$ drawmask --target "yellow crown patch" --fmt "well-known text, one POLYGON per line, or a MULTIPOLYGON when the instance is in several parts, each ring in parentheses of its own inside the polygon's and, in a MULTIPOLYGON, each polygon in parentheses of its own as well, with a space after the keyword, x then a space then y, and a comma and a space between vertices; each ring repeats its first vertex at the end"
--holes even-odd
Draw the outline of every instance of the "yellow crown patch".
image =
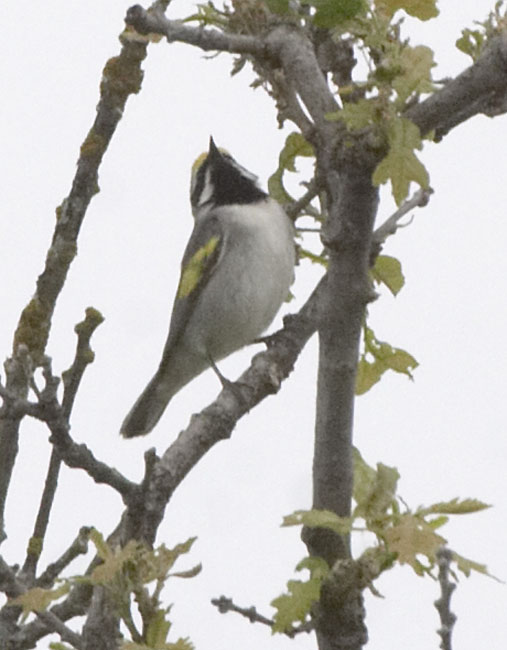
MULTIPOLYGON (((203 152, 197 157, 192 166, 192 176, 194 176, 202 165, 208 156, 208 152, 203 152)), ((228 156, 230 156, 229 151, 222 147, 218 147, 219 152, 228 156)))

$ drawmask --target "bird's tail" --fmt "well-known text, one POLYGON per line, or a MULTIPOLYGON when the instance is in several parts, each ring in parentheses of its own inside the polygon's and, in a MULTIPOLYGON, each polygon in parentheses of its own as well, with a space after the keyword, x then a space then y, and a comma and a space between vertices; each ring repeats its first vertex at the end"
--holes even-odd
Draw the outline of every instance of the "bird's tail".
POLYGON ((164 351, 164 358, 157 371, 136 402, 126 417, 120 430, 123 437, 130 438, 147 434, 155 427, 173 396, 192 379, 208 367, 209 363, 203 355, 196 355, 181 346, 168 352, 164 351))
POLYGON ((174 388, 171 382, 164 381, 159 370, 146 387, 135 403, 123 422, 121 429, 121 435, 126 438, 130 438, 147 434, 153 429, 161 417, 173 395, 177 392, 174 388))

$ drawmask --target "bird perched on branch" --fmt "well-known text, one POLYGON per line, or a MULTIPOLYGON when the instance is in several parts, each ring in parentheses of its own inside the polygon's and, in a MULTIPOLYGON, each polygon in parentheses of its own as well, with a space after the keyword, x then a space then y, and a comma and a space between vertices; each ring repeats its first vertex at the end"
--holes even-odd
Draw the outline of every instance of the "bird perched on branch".
POLYGON ((126 417, 121 428, 122 436, 129 438, 149 433, 157 423, 172 397, 185 385, 210 366, 218 373, 216 362, 254 341, 270 324, 287 296, 294 277, 295 253, 293 225, 279 204, 258 186, 257 177, 242 167, 225 151, 217 148, 211 137, 208 152, 198 158, 192 167, 191 202, 195 225, 182 260, 180 279, 173 308, 169 331, 159 368, 126 417))

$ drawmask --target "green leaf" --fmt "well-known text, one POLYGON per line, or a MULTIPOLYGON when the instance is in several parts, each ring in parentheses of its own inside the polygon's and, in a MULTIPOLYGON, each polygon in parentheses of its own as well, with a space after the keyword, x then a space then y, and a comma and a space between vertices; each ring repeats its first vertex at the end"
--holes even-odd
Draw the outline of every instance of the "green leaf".
POLYGON ((55 589, 46 589, 35 587, 29 590, 13 599, 9 600, 9 605, 17 605, 21 607, 23 611, 23 617, 26 618, 30 612, 40 612, 45 611, 52 602, 60 598, 69 592, 71 586, 67 582, 55 589))
POLYGON ((287 138, 284 146, 279 156, 279 164, 278 168, 268 180, 268 191, 271 196, 280 203, 288 203, 294 201, 285 189, 283 182, 283 176, 286 171, 296 172, 295 161, 298 156, 310 157, 314 156, 314 152, 313 148, 300 133, 291 133, 287 138))
POLYGON ((166 578, 171 576, 184 577, 192 577, 198 574, 201 568, 200 564, 187 571, 168 573, 172 568, 180 556, 189 552, 197 537, 191 537, 186 542, 178 544, 173 548, 169 549, 163 544, 153 550, 144 548, 141 556, 142 562, 139 567, 140 579, 144 585, 155 580, 160 580, 165 581, 166 578))
POLYGON ((401 516, 395 525, 382 532, 389 551, 397 553, 397 560, 402 564, 409 564, 417 574, 421 575, 434 565, 437 549, 448 541, 436 533, 430 525, 421 518, 410 513, 401 516), (424 567, 416 556, 423 555, 427 557, 430 563, 430 567, 424 567))
POLYGON ((431 78, 431 68, 436 65, 433 58, 433 51, 428 47, 420 45, 415 47, 404 46, 402 53, 402 61, 403 71, 393 79, 392 85, 398 96, 400 103, 404 104, 409 97, 416 93, 420 94, 433 92, 434 88, 431 78))
POLYGON ((334 121, 343 120, 349 130, 353 131, 362 129, 372 124, 378 119, 379 113, 378 101, 375 97, 374 99, 361 99, 356 102, 350 102, 344 103, 343 107, 338 111, 326 114, 325 118, 329 121, 334 121))
POLYGON ((313 17, 313 22, 316 26, 326 28, 331 28, 344 23, 348 20, 352 19, 364 10, 366 6, 364 0, 302 0, 302 4, 309 5, 317 9, 313 17))
POLYGON ((428 514, 468 514, 481 511, 491 507, 490 505, 475 499, 469 499, 471 498, 460 500, 459 498, 455 498, 446 502, 439 502, 426 507, 419 508, 416 513, 424 516, 428 514))
POLYGON ((353 495, 356 505, 354 512, 354 517, 361 517, 368 521, 375 520, 383 516, 392 505, 396 497, 397 484, 400 477, 398 470, 378 462, 376 470, 369 466, 361 456, 358 450, 354 448, 354 480, 353 495))
POLYGON ((429 526, 430 525, 433 530, 435 530, 441 527, 449 522, 449 517, 447 516, 442 515, 439 517, 437 517, 433 519, 425 519, 429 526))
POLYGON ((177 292, 177 298, 183 298, 189 295, 197 286, 204 272, 208 259, 214 252, 219 242, 219 237, 213 235, 203 246, 196 251, 183 269, 182 272, 177 292))
POLYGON ((361 395, 368 391, 373 385, 379 381, 382 376, 388 369, 406 375, 412 380, 412 371, 419 365, 414 357, 404 350, 392 347, 390 344, 377 340, 372 329, 366 326, 364 327, 364 352, 361 356, 358 365, 356 381, 356 394, 361 395), (374 361, 370 361, 368 357, 372 357, 374 361))
POLYGON ((104 539, 103 535, 96 529, 92 528, 90 531, 89 536, 90 541, 92 541, 96 548, 97 554, 100 558, 104 560, 108 558, 112 553, 111 549, 107 543, 104 539))
POLYGON ((146 630, 146 639, 147 645, 151 648, 155 648, 164 647, 171 624, 165 617, 165 610, 158 609, 152 618, 146 630))
POLYGON ((169 574, 171 577, 190 578, 197 576, 201 572, 202 568, 202 564, 200 563, 190 569, 185 571, 175 572, 169 574))
POLYGON ((174 643, 163 643, 162 645, 152 646, 145 643, 135 643, 132 641, 123 641, 120 647, 120 650, 194 650, 195 646, 189 639, 179 639, 174 643))
POLYGON ((323 578, 327 576, 329 572, 329 566, 326 561, 322 558, 317 556, 309 556, 302 559, 296 566, 296 570, 299 571, 305 569, 309 570, 312 577, 321 577, 323 578))
POLYGON ((387 12, 391 16, 398 10, 402 9, 408 14, 425 21, 438 16, 439 11, 436 5, 438 0, 376 0, 376 5, 377 9, 387 12))
POLYGON ((65 644, 58 642, 52 642, 54 643, 50 643, 49 648, 51 650, 73 650, 71 647, 65 644))
POLYGON ((462 572, 466 577, 470 576, 472 571, 474 571, 490 577, 499 582, 503 582, 488 572, 486 565, 474 561, 464 557, 453 551, 453 559, 456 563, 458 570, 462 572))
POLYGON ((287 586, 289 593, 280 595, 270 603, 277 611, 274 616, 274 623, 272 627, 272 633, 282 633, 290 630, 296 621, 304 622, 309 614, 312 606, 319 598, 322 581, 329 573, 329 567, 323 558, 313 557, 307 557, 297 564, 296 570, 309 569, 311 578, 305 582, 293 580, 288 581, 287 586))
MULTIPOLYGON (((96 567, 87 579, 91 584, 100 585, 106 585, 111 583, 123 570, 126 563, 136 558, 141 544, 135 540, 131 540, 122 548, 118 546, 113 549, 105 542, 100 534, 98 534, 102 540, 103 545, 97 546, 98 555, 103 559, 103 563, 96 567)), ((96 539, 90 535, 91 540, 96 544, 96 539)))
POLYGON ((300 259, 307 259, 312 263, 321 265, 326 269, 328 265, 328 258, 324 255, 318 255, 313 253, 307 249, 298 246, 298 255, 300 259))
POLYGON ((388 124, 387 131, 389 150, 387 155, 378 165, 373 174, 372 181, 377 186, 391 180, 392 192, 398 206, 408 195, 410 182, 415 181, 424 189, 429 189, 429 176, 424 166, 415 155, 414 150, 423 148, 419 128, 412 122, 405 118, 395 118, 388 124))
POLYGON ((404 285, 405 281, 402 270, 400 261, 396 258, 384 255, 379 255, 371 272, 374 281, 380 284, 384 284, 391 292, 395 297, 404 285))
POLYGON ((158 646, 150 646, 143 643, 137 643, 130 641, 124 641, 120 647, 120 650, 194 650, 194 645, 190 642, 188 638, 180 639, 174 643, 169 642, 158 646))
POLYGON ((349 517, 341 517, 330 511, 313 509, 314 510, 299 510, 290 515, 285 516, 283 520, 282 526, 286 526, 303 525, 311 527, 320 527, 329 529, 341 535, 348 534, 351 530, 353 520, 349 517))
POLYGON ((462 36, 457 40, 455 44, 458 49, 472 58, 474 62, 478 59, 482 52, 486 41, 486 37, 485 33, 479 30, 472 30, 468 28, 462 29, 462 36))

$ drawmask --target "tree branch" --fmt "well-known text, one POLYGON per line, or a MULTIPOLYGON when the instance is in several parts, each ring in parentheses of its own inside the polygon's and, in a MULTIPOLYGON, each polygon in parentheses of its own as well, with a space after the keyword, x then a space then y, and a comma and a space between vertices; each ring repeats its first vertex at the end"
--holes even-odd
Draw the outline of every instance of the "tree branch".
POLYGON ((298 356, 308 340, 315 331, 319 306, 326 280, 323 278, 299 313, 285 318, 283 329, 268 338, 268 349, 254 356, 251 365, 234 384, 234 390, 225 387, 214 402, 198 414, 192 416, 189 426, 181 432, 159 460, 150 462, 143 484, 144 506, 137 505, 127 511, 128 527, 133 537, 152 543, 166 506, 175 489, 212 446, 219 441, 230 437, 238 420, 266 397, 278 391, 282 382, 290 373, 298 356))
MULTIPOLYGON (((98 170, 105 152, 120 120, 127 100, 130 95, 139 91, 143 75, 141 64, 146 55, 147 43, 127 42, 123 43, 120 54, 107 62, 104 68, 100 91, 100 98, 94 123, 81 147, 77 168, 69 195, 57 210, 57 221, 44 268, 37 281, 35 294, 22 313, 14 337, 12 358, 6 364, 6 387, 15 400, 26 399, 31 375, 20 374, 16 358, 19 349, 26 349, 36 368, 44 354, 56 301, 62 289, 70 266, 76 254, 78 235, 88 206, 93 196, 98 190, 98 170)), ((20 417, 10 414, 8 404, 0 419, 0 543, 5 536, 4 527, 4 515, 7 493, 18 449, 20 417)))
POLYGON ((65 568, 77 557, 88 552, 88 547, 89 535, 91 527, 83 526, 69 548, 54 562, 48 565, 46 569, 36 580, 36 586, 43 588, 49 588, 53 586, 54 582, 60 575, 65 568))
MULTIPOLYGON (((86 367, 94 360, 94 354, 90 346, 91 337, 96 329, 103 321, 101 314, 92 308, 87 308, 84 321, 76 325, 75 330, 78 336, 75 358, 71 367, 63 373, 64 391, 62 402, 62 414, 68 423, 69 421, 74 401, 86 367)), ((54 447, 52 451, 38 513, 31 538, 28 547, 27 556, 22 571, 26 579, 30 578, 33 582, 35 577, 38 560, 42 551, 50 514, 57 486, 61 459, 58 449, 54 447)), ((45 371, 46 381, 50 381, 50 365, 45 371)))
POLYGON ((440 617, 441 626, 438 632, 441 638, 440 648, 443 650, 452 650, 452 631, 457 618, 455 614, 451 611, 450 604, 452 595, 457 585, 449 580, 450 567, 453 557, 452 551, 444 546, 438 549, 436 556, 439 569, 439 580, 441 592, 440 598, 434 603, 440 617))
MULTIPOLYGON (((217 599, 212 599, 211 602, 217 608, 220 613, 224 614, 232 611, 237 613, 248 619, 252 623, 260 623, 271 628, 274 624, 274 620, 266 617, 258 613, 255 607, 243 608, 235 605, 231 599, 224 596, 222 596, 217 599)), ((307 624, 302 624, 298 627, 294 627, 289 630, 284 631, 284 634, 290 638, 294 638, 297 635, 303 632, 310 633, 313 629, 313 625, 311 622, 307 624)))
POLYGON ((507 34, 503 33, 493 39, 481 57, 472 65, 454 79, 448 82, 442 89, 408 110, 405 115, 419 126, 422 136, 434 130, 436 139, 439 140, 453 128, 477 114, 494 115, 506 112, 507 108, 507 34))
POLYGON ((382 246, 388 237, 395 234, 400 227, 404 227, 399 222, 410 211, 418 207, 425 207, 428 203, 433 192, 431 188, 427 190, 421 188, 415 192, 411 198, 406 200, 390 217, 373 232, 371 249, 370 254, 370 265, 373 265, 375 259, 380 253, 382 246))
POLYGON ((199 27, 192 27, 184 24, 180 21, 169 20, 162 12, 155 9, 146 10, 140 5, 134 5, 128 9, 125 19, 126 24, 142 35, 157 34, 164 35, 169 43, 177 41, 197 46, 206 51, 221 51, 233 53, 258 55, 262 55, 263 45, 257 37, 253 36, 221 32, 215 29, 203 29, 199 27))

